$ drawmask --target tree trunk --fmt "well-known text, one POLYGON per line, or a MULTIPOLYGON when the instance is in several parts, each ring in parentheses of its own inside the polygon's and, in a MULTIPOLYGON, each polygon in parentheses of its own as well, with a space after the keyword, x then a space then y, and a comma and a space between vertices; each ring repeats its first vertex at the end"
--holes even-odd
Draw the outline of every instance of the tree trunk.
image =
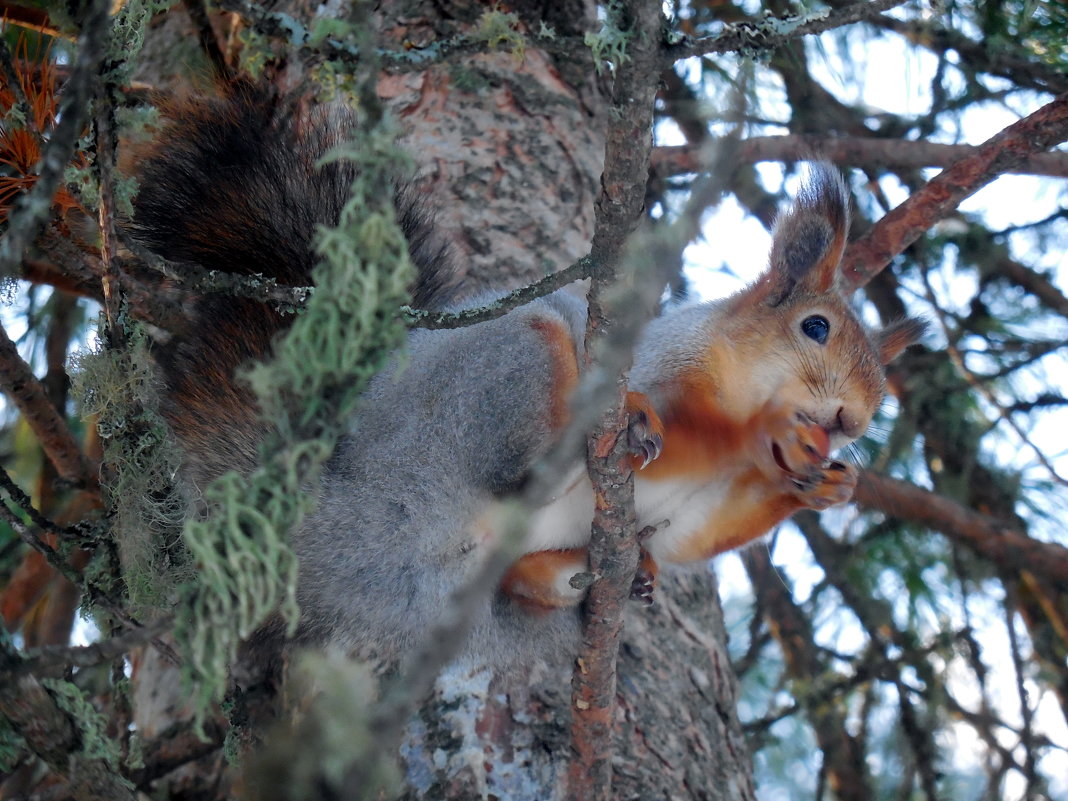
MULTIPOLYGON (((650 608, 630 606, 620 652, 616 710, 613 798, 621 801, 658 798, 745 801, 755 799, 750 754, 737 717, 737 681, 730 664, 714 573, 709 571, 662 575, 656 603, 650 608)), ((568 676, 557 674, 509 677, 449 670, 438 680, 433 697, 409 726, 404 749, 406 799, 456 799, 489 798, 538 801, 562 798, 570 755, 568 676)))
MULTIPOLYGON (((402 143, 414 157, 416 182, 426 195, 442 231, 449 236, 468 289, 513 287, 563 268, 588 252, 604 150, 603 99, 592 82, 592 61, 584 65, 561 64, 541 50, 527 46, 522 53, 496 52, 473 55, 418 71, 384 74, 379 85, 380 94, 401 121, 402 143)), ((379 15, 386 46, 418 45, 453 31, 456 19, 465 20, 469 31, 485 8, 479 4, 383 3, 379 15)), ((575 3, 575 16, 556 20, 571 27, 569 34, 589 29, 592 10, 575 3)), ((531 14, 525 15, 528 28, 537 29, 531 14)))

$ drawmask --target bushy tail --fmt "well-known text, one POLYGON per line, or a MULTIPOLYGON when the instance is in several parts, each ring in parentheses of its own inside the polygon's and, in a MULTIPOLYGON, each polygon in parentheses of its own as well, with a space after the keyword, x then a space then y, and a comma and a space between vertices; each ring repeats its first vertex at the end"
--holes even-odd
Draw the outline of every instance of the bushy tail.
MULTIPOLYGON (((318 259, 313 242, 318 225, 335 226, 354 179, 354 166, 342 160, 316 166, 331 148, 352 135, 353 113, 337 104, 317 105, 265 83, 238 80, 214 95, 194 95, 172 102, 163 109, 166 123, 157 139, 135 166, 140 185, 128 231, 142 245, 167 260, 235 274, 267 276, 284 285, 307 286, 318 259)), ((200 483, 232 467, 247 469, 253 464, 262 427, 251 395, 234 377, 235 368, 269 353, 271 341, 287 324, 287 316, 260 302, 219 294, 197 298, 186 324, 158 348, 157 357, 166 383, 164 410, 190 455, 193 479, 200 483)), ((395 191, 396 206, 419 276, 413 291, 413 306, 433 309, 445 303, 450 270, 446 251, 412 193, 402 188, 395 191)))

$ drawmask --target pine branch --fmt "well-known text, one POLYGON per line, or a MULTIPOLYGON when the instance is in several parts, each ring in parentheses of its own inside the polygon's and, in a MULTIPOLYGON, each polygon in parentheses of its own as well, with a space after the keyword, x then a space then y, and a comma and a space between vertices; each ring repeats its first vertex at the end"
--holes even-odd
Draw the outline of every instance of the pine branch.
POLYGON ((854 498, 860 505, 940 531, 952 540, 960 543, 990 562, 1016 571, 1029 572, 1061 587, 1068 586, 1068 550, 1062 546, 1033 539, 1010 525, 968 508, 946 497, 915 486, 910 483, 865 470, 861 472, 854 498))
POLYGON ((0 387, 17 406, 61 477, 75 486, 92 490, 98 485, 95 471, 86 459, 64 419, 51 403, 44 388, 20 355, 4 329, 0 325, 0 387))
POLYGON ((896 32, 912 43, 941 55, 951 52, 957 53, 963 63, 960 67, 1001 77, 1015 85, 1052 93, 1062 93, 1068 90, 1068 76, 1051 64, 1047 65, 1034 60, 1015 55, 1008 46, 992 47, 988 43, 975 41, 959 31, 947 29, 936 23, 920 19, 904 20, 888 16, 880 15, 869 19, 870 24, 896 32))
MULTIPOLYGON (((78 801, 98 801, 105 798, 116 801, 135 801, 136 797, 129 782, 122 778, 108 760, 87 750, 84 740, 83 721, 64 709, 52 694, 32 675, 24 674, 13 680, 0 683, 0 711, 9 723, 22 737, 31 751, 67 781, 70 795, 78 801)), ((16 665, 20 659, 13 649, 4 646, 0 652, 0 663, 6 668, 16 665)))
POLYGON ((856 738, 849 733, 844 715, 835 698, 825 693, 803 692, 798 690, 830 672, 815 646, 815 634, 812 623, 797 606, 783 577, 777 574, 766 549, 751 548, 742 555, 755 593, 760 595, 766 621, 782 650, 787 673, 813 730, 823 758, 822 766, 835 790, 835 797, 844 801, 867 801, 874 796, 871 780, 865 767, 864 754, 856 738))
POLYGON ((990 138, 972 154, 941 173, 880 220, 860 238, 849 246, 843 259, 843 272, 854 286, 863 286, 935 223, 957 207, 959 203, 1005 172, 1018 166, 1033 155, 1044 151, 1068 138, 1068 93, 1063 93, 1051 102, 990 138))
POLYGON ((130 773, 130 780, 141 790, 149 794, 152 782, 183 766, 219 751, 223 744, 225 733, 223 726, 215 719, 207 719, 203 726, 203 737, 183 722, 178 723, 149 742, 145 744, 144 750, 143 767, 130 773))

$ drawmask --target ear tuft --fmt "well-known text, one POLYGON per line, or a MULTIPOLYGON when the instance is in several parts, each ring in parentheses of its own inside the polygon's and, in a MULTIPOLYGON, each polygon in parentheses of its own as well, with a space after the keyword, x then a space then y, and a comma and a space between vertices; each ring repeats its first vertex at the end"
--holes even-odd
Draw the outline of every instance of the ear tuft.
POLYGON ((875 342, 882 364, 887 364, 894 360, 904 349, 920 340, 926 333, 929 327, 927 321, 921 318, 903 318, 890 324, 877 333, 875 337, 875 342))
POLYGON ((835 168, 823 161, 810 164, 808 180, 798 195, 791 209, 778 219, 775 226, 770 261, 769 277, 776 290, 773 294, 773 303, 779 304, 798 286, 817 294, 826 293, 834 287, 849 225, 848 193, 841 176, 835 168))

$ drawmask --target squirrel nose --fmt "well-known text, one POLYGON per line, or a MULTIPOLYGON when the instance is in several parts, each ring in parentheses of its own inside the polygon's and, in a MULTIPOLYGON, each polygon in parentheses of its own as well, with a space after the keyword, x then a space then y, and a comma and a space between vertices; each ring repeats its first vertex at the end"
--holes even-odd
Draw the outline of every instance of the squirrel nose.
POLYGON ((830 433, 840 432, 850 439, 855 439, 861 435, 865 427, 860 420, 852 416, 846 411, 844 406, 838 408, 835 418, 835 431, 829 432, 830 433))

